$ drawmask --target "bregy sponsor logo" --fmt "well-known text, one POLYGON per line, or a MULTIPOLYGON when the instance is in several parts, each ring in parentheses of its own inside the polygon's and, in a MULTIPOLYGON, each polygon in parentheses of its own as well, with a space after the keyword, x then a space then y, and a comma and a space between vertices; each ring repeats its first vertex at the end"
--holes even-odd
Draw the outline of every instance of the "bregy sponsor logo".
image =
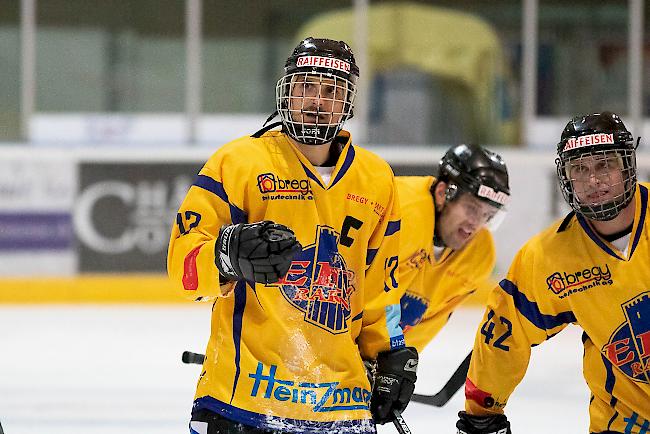
POLYGON ((547 287, 554 293, 560 295, 560 298, 564 298, 572 294, 579 292, 601 285, 611 285, 613 282, 612 275, 607 263, 604 269, 600 266, 596 266, 572 273, 560 272, 556 272, 546 278, 547 287))
POLYGON ((613 134, 600 133, 596 134, 582 136, 575 138, 569 138, 564 146, 563 151, 566 151, 582 147, 595 145, 600 144, 614 144, 613 134))
POLYGON ((308 179, 284 179, 278 178, 272 173, 265 173, 257 176, 257 185, 259 190, 263 195, 262 200, 290 199, 307 200, 312 200, 314 196, 308 179), (278 193, 273 195, 266 195, 271 193, 278 193))
POLYGON ((297 67, 311 66, 329 68, 338 70, 346 73, 350 73, 350 63, 337 59, 319 56, 303 56, 298 58, 296 63, 297 67))
POLYGON ((429 256, 425 249, 420 249, 408 258, 407 265, 413 268, 419 269, 424 266, 425 262, 429 260, 429 256))
POLYGON ((311 405, 314 412, 325 412, 345 410, 365 410, 369 409, 371 394, 369 390, 359 387, 350 388, 346 387, 338 387, 340 382, 321 382, 315 383, 276 379, 277 365, 271 365, 268 370, 268 374, 264 374, 264 363, 258 362, 256 372, 248 374, 254 381, 250 396, 283 402, 289 401, 293 403, 311 405), (265 386, 264 391, 260 389, 265 386))
MULTIPOLYGON (((355 202, 362 204, 366 204, 369 202, 368 198, 357 194, 347 193, 346 199, 355 202)), ((371 202, 371 206, 375 204, 371 202)))

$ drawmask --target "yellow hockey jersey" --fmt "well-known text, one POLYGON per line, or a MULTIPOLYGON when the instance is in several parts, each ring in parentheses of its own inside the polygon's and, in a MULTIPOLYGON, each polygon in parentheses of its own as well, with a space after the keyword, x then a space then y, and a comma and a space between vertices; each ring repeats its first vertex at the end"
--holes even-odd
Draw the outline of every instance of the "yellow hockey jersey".
POLYGON ((305 157, 280 131, 270 131, 259 137, 244 137, 224 145, 205 164, 181 206, 171 236, 168 254, 168 272, 184 295, 194 300, 216 299, 213 308, 211 333, 194 403, 194 409, 206 408, 234 421, 263 429, 309 433, 376 432, 369 410, 370 390, 362 359, 374 359, 378 352, 405 346, 399 325, 398 258, 400 224, 398 203, 392 171, 386 162, 368 151, 352 145, 348 132, 339 133, 344 145, 328 184, 305 157), (214 263, 216 235, 223 224, 270 220, 290 227, 304 248, 293 260, 288 272, 277 284, 267 285, 239 282, 219 286, 218 271, 214 263))
POLYGON ((491 234, 486 228, 482 229, 461 249, 455 252, 446 247, 439 259, 435 259, 433 252, 433 243, 435 223, 434 201, 430 189, 436 178, 432 177, 396 177, 402 219, 400 241, 400 264, 399 268, 401 301, 401 324, 407 345, 414 346, 421 352, 446 323, 454 310, 461 303, 489 278, 496 260, 494 242, 491 234))
POLYGON ((648 221, 648 184, 639 184, 635 196, 635 218, 627 249, 622 252, 594 232, 583 217, 570 214, 528 241, 517 254, 506 277, 490 296, 485 314, 476 336, 471 364, 466 384, 466 410, 471 414, 501 413, 510 395, 525 374, 532 346, 542 343, 572 323, 582 327, 584 348, 583 373, 592 395, 590 402, 590 432, 612 431, 630 434, 648 433, 650 422, 650 250, 648 221))

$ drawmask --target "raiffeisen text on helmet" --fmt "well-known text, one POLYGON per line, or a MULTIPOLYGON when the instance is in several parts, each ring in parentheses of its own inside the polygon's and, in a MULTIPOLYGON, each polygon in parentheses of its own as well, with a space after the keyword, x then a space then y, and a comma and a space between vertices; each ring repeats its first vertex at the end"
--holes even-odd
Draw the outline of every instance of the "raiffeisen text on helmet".
POLYGON ((566 151, 586 146, 596 145, 615 144, 613 134, 609 133, 600 133, 596 134, 588 135, 572 138, 567 139, 566 144, 563 149, 563 151, 566 151))
POLYGON ((303 67, 308 66, 328 68, 338 70, 349 74, 351 68, 349 63, 342 60, 333 58, 318 56, 302 56, 297 59, 296 64, 297 67, 303 67))

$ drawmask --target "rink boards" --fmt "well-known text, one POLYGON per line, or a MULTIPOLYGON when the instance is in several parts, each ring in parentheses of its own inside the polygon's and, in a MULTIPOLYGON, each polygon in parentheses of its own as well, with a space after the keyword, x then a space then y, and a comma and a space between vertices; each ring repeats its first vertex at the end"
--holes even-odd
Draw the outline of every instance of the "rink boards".
MULTIPOLYGON (((183 298, 175 292, 165 276, 166 249, 176 210, 202 164, 214 150, 205 148, 179 149, 87 149, 33 149, 9 146, 0 149, 0 296, 1 303, 93 302, 183 302, 183 298)), ((503 155, 509 167, 512 198, 506 219, 496 233, 497 261, 493 276, 495 282, 504 275, 518 248, 531 236, 568 211, 557 187, 553 152, 527 152, 509 149, 495 149, 503 155)), ((397 175, 420 175, 433 174, 436 163, 444 148, 404 147, 379 147, 371 149, 390 162, 397 175)), ((639 153, 639 179, 650 179, 650 155, 639 153)))

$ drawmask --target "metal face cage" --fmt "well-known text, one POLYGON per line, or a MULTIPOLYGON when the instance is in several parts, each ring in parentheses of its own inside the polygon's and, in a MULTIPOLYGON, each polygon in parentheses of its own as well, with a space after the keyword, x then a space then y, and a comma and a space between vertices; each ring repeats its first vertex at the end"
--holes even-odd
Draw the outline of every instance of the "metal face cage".
POLYGON ((590 151, 577 153, 567 153, 556 160, 556 167, 562 193, 568 204, 577 212, 592 220, 607 221, 616 217, 630 202, 634 195, 637 180, 635 150, 629 147, 595 149, 590 151))
POLYGON ((300 143, 316 145, 324 144, 332 141, 342 128, 345 121, 352 117, 353 104, 356 94, 356 87, 354 83, 346 79, 333 74, 313 72, 298 72, 284 75, 277 83, 276 90, 277 110, 281 118, 284 128, 289 136, 300 143))

